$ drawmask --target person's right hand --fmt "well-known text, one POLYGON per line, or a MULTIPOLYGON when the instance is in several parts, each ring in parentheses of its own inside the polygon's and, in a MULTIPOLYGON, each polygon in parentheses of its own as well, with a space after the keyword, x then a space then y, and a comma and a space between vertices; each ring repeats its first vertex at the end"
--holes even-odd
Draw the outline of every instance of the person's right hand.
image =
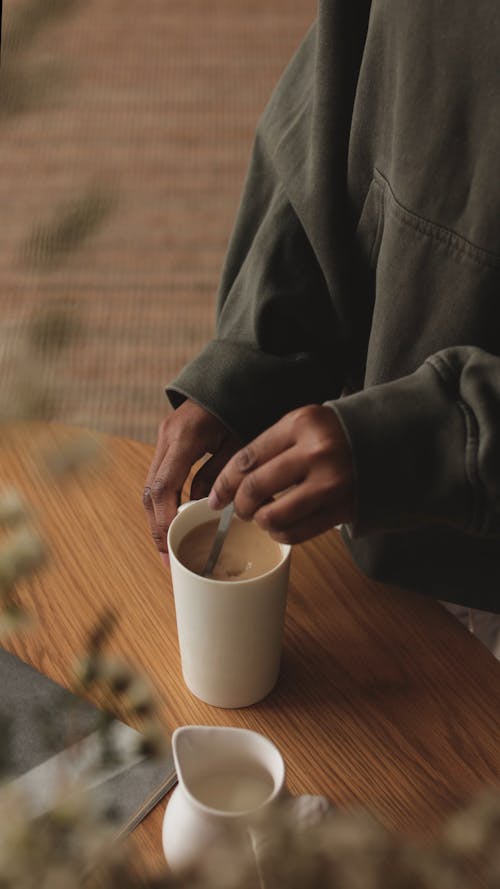
POLYGON ((190 495, 191 499, 200 499, 208 494, 215 479, 230 458, 243 445, 217 417, 190 400, 186 400, 181 406, 163 420, 159 428, 156 451, 147 476, 143 499, 153 539, 164 561, 168 562, 167 549, 167 533, 169 525, 175 516, 180 503, 182 488, 194 463, 208 453, 212 455, 196 474, 192 482, 190 495))

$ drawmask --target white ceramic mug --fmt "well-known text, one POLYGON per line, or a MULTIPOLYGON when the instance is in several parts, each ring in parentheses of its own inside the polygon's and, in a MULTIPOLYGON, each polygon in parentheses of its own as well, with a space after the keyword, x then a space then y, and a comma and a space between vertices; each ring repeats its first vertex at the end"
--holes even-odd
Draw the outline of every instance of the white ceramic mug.
POLYGON ((202 577, 189 570, 177 558, 179 544, 188 532, 198 525, 219 518, 220 513, 209 508, 207 498, 181 506, 167 533, 182 669, 185 682, 193 694, 208 704, 226 708, 236 708, 248 706, 264 698, 274 687, 279 673, 291 551, 291 546, 280 544, 282 558, 272 569, 256 578, 228 581, 202 577))

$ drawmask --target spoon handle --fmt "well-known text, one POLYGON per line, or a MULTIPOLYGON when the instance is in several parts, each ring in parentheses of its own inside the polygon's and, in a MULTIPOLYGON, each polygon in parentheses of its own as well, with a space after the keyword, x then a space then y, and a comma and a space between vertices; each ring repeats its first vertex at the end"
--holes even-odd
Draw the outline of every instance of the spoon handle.
POLYGON ((231 503, 223 509, 219 522, 214 541, 202 574, 205 577, 209 577, 212 573, 223 546, 230 524, 234 511, 234 504, 231 503))

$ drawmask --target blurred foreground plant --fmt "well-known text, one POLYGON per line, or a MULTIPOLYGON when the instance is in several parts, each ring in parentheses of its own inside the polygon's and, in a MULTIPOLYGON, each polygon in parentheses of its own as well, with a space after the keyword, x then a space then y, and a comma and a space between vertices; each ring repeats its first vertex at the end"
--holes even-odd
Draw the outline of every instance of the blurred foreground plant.
POLYGON ((83 6, 83 0, 23 0, 4 9, 3 33, 1 47, 1 70, 0 74, 1 86, 0 121, 38 107, 41 103, 52 100, 57 95, 68 77, 68 70, 52 60, 48 63, 36 61, 27 58, 27 53, 43 30, 83 6))
POLYGON ((333 813, 314 826, 299 826, 286 807, 274 813, 272 823, 260 824, 256 829, 266 836, 266 843, 258 850, 257 867, 248 846, 234 842, 210 847, 198 866, 174 875, 166 872, 153 875, 139 872, 134 866, 130 849, 126 843, 115 841, 109 825, 102 821, 85 796, 76 794, 60 803, 51 813, 33 821, 21 800, 4 792, 0 797, 0 878, 2 889, 74 889, 86 887, 105 889, 240 889, 480 889, 497 889, 500 885, 500 859, 497 821, 500 809, 499 796, 486 796, 450 821, 438 839, 424 845, 397 838, 364 812, 333 813), (451 836, 465 819, 471 822, 474 834, 481 831, 483 838, 472 854, 467 842, 457 848, 451 836))
POLYGON ((82 0, 25 0, 10 9, 3 35, 2 52, 4 56, 9 58, 13 55, 27 49, 44 28, 67 15, 72 13, 82 6, 82 0))
MULTIPOLYGON (((0 391, 0 421, 26 418, 35 419, 53 419, 57 411, 57 395, 60 378, 57 356, 83 334, 81 320, 70 292, 66 297, 46 301, 45 293, 40 293, 38 305, 29 320, 25 337, 9 336, 11 324, 3 322, 0 328, 0 374, 5 382, 0 391)), ((14 0, 3 9, 0 79, 0 123, 5 129, 12 117, 60 104, 62 87, 71 83, 70 69, 52 50, 48 61, 40 56, 37 40, 43 32, 85 8, 84 0, 14 0)), ((31 273, 46 274, 59 269, 92 237, 101 229, 115 209, 119 198, 116 183, 100 176, 71 190, 71 194, 43 218, 34 221, 19 250, 19 262, 31 273)), ((65 42, 57 39, 50 42, 59 55, 64 49, 65 42)))
MULTIPOLYGON (((251 845, 234 832, 226 842, 210 848, 197 866, 181 874, 149 874, 138 871, 130 844, 117 838, 112 824, 80 787, 62 796, 51 812, 39 817, 31 816, 29 801, 15 795, 9 785, 0 785, 0 889, 185 889, 477 889, 500 889, 500 793, 488 793, 451 818, 434 841, 414 842, 391 833, 365 811, 339 812, 332 810, 313 818, 302 805, 308 797, 288 801, 249 826, 251 845)), ((88 637, 85 654, 76 664, 73 688, 78 693, 103 685, 109 693, 122 699, 130 716, 142 719, 144 729, 139 753, 156 756, 164 753, 164 732, 156 716, 155 700, 145 680, 137 676, 126 663, 106 656, 105 648, 116 622, 112 612, 103 615, 88 637)), ((0 581, 5 613, 16 607, 21 626, 26 616, 15 602, 15 585, 41 568, 48 554, 37 534, 32 511, 13 488, 0 491, 0 522, 5 533, 0 551, 0 581)), ((112 715, 103 712, 100 724, 102 764, 115 763, 118 755, 108 736, 112 715)), ((73 453, 71 459, 59 461, 58 480, 81 468, 73 453)), ((8 736, 8 721, 0 726, 0 740, 8 736)), ((7 755, 0 742, 0 759, 7 755)))
MULTIPOLYGON (((253 848, 234 834, 229 843, 210 848, 198 866, 183 874, 146 875, 137 870, 129 843, 116 841, 114 828, 81 789, 61 798, 52 811, 36 819, 30 813, 29 801, 16 797, 6 785, 0 785, 0 889, 189 889, 479 889, 500 889, 500 793, 489 792, 449 820, 434 842, 415 843, 389 832, 365 812, 333 813, 312 821, 298 817, 293 804, 275 810, 267 819, 252 826, 253 848)), ((38 532, 33 511, 14 487, 0 488, 0 634, 27 627, 30 618, 19 605, 15 587, 42 568, 50 555, 38 532)), ((140 718, 143 724, 140 754, 159 755, 164 751, 164 732, 156 717, 155 700, 145 680, 137 676, 126 663, 106 656, 104 650, 116 620, 112 614, 105 614, 87 639, 86 653, 76 664, 73 690, 85 693, 97 686, 122 699, 131 718, 140 718)), ((61 484, 68 476, 87 470, 104 452, 99 435, 84 433, 38 455, 52 475, 54 484, 61 484)), ((28 351, 38 353, 42 362, 47 351, 57 353, 70 345, 79 329, 60 306, 48 307, 34 318, 27 340, 28 351)), ((104 712, 99 726, 103 763, 114 761, 117 755, 108 733, 113 717, 104 712)), ((8 755, 8 720, 0 721, 0 764, 8 755)), ((22 416, 29 414, 24 403, 22 416)), ((13 417, 7 410, 4 421, 13 417)))
POLYGON ((40 269, 48 269, 54 267, 67 259, 70 253, 80 247, 84 241, 98 229, 111 213, 116 205, 116 196, 111 188, 96 184, 89 186, 85 192, 72 201, 57 208, 51 221, 47 223, 37 225, 23 247, 23 260, 30 266, 40 269))
MULTIPOLYGON (((418 844, 390 833, 365 812, 333 813, 311 823, 297 817, 297 810, 287 805, 251 828, 262 889, 477 889, 500 889, 500 792, 486 794, 449 820, 435 841, 418 844)), ((49 814, 33 819, 28 801, 14 795, 7 785, 0 785, 0 889, 133 889, 257 889, 253 856, 233 837, 229 844, 209 849, 198 867, 181 875, 143 875, 136 871, 129 845, 115 841, 113 828, 82 790, 62 799, 49 814)), ((73 305, 66 301, 43 305, 32 317, 24 344, 15 343, 7 359, 16 362, 15 385, 0 404, 0 430, 15 419, 51 419, 55 415, 54 376, 46 371, 46 357, 54 358, 73 343, 82 331, 73 305)), ((4 31, 2 53, 0 121, 29 110, 48 99, 61 80, 58 66, 30 62, 26 55, 43 29, 82 6, 82 0, 26 0, 11 10, 4 31)), ((13 487, 5 487, 0 492, 0 636, 29 625, 30 617, 18 602, 16 587, 43 567, 50 554, 38 531, 30 507, 13 487)), ((82 195, 56 209, 48 221, 36 223, 21 250, 22 261, 33 269, 49 271, 63 263, 105 222, 115 205, 115 195, 106 187, 92 184, 82 195)), ((89 637, 86 653, 75 666, 74 690, 85 692, 100 684, 124 700, 130 715, 144 720, 143 752, 154 755, 163 752, 163 731, 155 716, 155 702, 147 683, 122 662, 105 656, 104 647, 113 628, 114 616, 106 614, 89 637)), ((41 456, 58 484, 69 475, 84 469, 101 453, 100 437, 85 434, 41 456)), ((101 728, 103 758, 116 756, 106 740, 111 717, 103 713, 101 728)), ((8 718, 0 720, 0 763, 8 757, 8 718)), ((0 358, 5 359, 6 345, 0 342, 0 358)))

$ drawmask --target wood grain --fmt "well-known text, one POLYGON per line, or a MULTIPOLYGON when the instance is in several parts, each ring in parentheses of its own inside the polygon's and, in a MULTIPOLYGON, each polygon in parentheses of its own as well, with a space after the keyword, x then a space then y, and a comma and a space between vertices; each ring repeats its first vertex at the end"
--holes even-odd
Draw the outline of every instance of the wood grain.
MULTIPOLYGON (((75 656, 83 651, 87 634, 105 608, 114 608, 120 620, 108 648, 126 659, 153 682, 167 734, 180 724, 222 724, 248 727, 264 733, 276 743, 285 757, 290 791, 297 793, 324 793, 341 806, 363 803, 394 829, 415 835, 433 833, 446 815, 483 786, 500 782, 500 663, 438 604, 423 597, 368 581, 355 566, 338 533, 333 531, 294 548, 281 676, 276 690, 262 703, 243 710, 219 710, 196 700, 184 686, 180 670, 170 575, 160 562, 150 538, 140 498, 153 448, 118 438, 107 439, 107 466, 56 488, 40 467, 37 456, 50 441, 71 439, 81 433, 76 428, 23 424, 4 433, 0 447, 0 487, 14 483, 32 505, 53 555, 50 563, 39 576, 19 588, 20 600, 39 621, 35 631, 9 638, 5 646, 62 684, 68 684, 75 656)), ((160 836, 163 802, 133 834, 140 859, 155 868, 162 865, 160 836)), ((118 701, 108 702, 118 716, 126 717, 118 701)))

